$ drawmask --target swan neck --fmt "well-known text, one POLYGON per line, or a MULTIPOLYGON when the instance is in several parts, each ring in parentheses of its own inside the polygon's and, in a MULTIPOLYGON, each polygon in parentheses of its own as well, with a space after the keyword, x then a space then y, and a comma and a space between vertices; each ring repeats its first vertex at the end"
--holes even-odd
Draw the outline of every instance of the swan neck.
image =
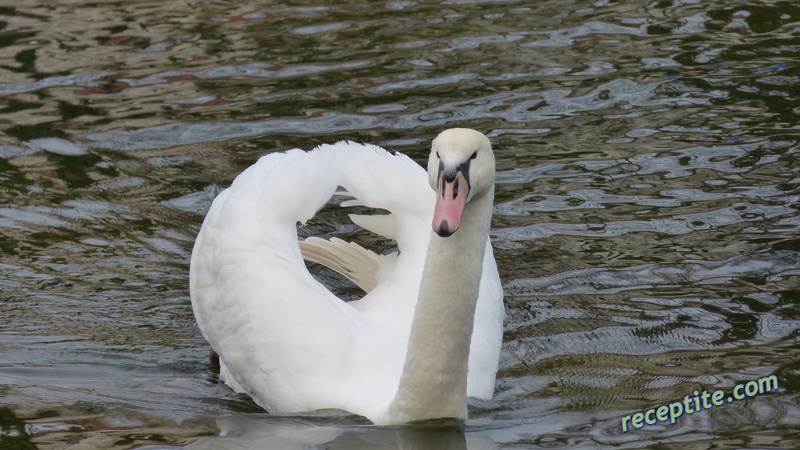
POLYGON ((493 201, 493 188, 474 198, 465 206, 460 228, 450 237, 443 238, 432 232, 427 252, 403 370, 397 392, 388 412, 390 423, 397 423, 442 418, 466 419, 467 413, 466 393, 469 351, 484 257, 490 225, 493 201))

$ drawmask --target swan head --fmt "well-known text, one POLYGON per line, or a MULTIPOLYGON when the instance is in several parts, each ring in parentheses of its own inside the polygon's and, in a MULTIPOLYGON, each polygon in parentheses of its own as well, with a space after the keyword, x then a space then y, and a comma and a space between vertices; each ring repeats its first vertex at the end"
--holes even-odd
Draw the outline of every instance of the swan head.
POLYGON ((443 131, 433 140, 428 165, 428 173, 430 185, 437 192, 437 199, 432 226, 434 231, 441 237, 448 237, 457 231, 460 225, 465 207, 472 199, 493 189, 495 174, 495 162, 489 139, 480 132, 465 128, 454 128, 443 131))

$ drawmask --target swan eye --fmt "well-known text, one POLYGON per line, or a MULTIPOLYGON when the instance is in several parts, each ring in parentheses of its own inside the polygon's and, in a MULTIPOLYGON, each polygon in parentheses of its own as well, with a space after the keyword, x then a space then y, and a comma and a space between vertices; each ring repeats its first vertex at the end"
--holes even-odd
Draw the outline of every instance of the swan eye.
POLYGON ((472 160, 476 159, 477 155, 478 152, 476 151, 471 155, 470 160, 472 160))
POLYGON ((439 159, 441 159, 439 154, 437 150, 436 152, 436 157, 439 159))

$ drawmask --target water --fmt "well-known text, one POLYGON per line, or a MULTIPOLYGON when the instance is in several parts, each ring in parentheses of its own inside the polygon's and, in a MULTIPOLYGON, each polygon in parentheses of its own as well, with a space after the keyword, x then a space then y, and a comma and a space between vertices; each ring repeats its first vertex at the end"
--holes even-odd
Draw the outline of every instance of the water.
MULTIPOLYGON (((800 8, 792 2, 698 1, 538 1, 352 2, 346 6, 259 2, 19 2, 0 9, 0 448, 225 448, 249 444, 267 448, 390 448, 419 446, 433 448, 641 447, 645 446, 790 448, 800 445, 800 249, 797 32, 800 8), (506 292, 508 319, 495 399, 471 405, 471 419, 462 427, 415 430, 370 427, 354 416, 275 417, 217 383, 191 312, 187 287, 189 251, 206 209, 215 194, 263 153, 346 139, 372 142, 424 160, 430 137, 452 125, 484 130, 495 143, 499 172, 492 237, 506 292), (623 417, 679 401, 697 391, 725 390, 775 374, 780 389, 638 429, 621 430, 623 417)), ((315 223, 323 232, 343 223, 340 211, 325 209, 315 223)), ((353 290, 335 278, 325 278, 337 292, 352 296, 353 290)))

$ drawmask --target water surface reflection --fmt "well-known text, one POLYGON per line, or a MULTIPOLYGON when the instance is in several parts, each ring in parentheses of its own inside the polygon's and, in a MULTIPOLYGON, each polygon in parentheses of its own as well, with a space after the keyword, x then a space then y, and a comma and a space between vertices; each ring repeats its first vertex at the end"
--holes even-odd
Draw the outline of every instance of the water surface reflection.
MULTIPOLYGON (((455 448, 700 446, 798 447, 800 372, 800 266, 796 32, 800 9, 790 2, 638 2, 398 1, 312 6, 263 3, 45 3, 22 0, 0 11, 0 445, 170 448, 263 445, 403 448, 448 445, 455 448), (189 306, 187 276, 191 244, 213 196, 263 153, 346 139, 374 142, 424 160, 430 136, 451 125, 479 128, 492 138, 497 152, 498 182, 492 236, 506 293, 508 320, 495 400, 471 404, 471 418, 458 433, 370 427, 353 417, 274 417, 217 383, 189 306), (621 417, 680 399, 696 390, 724 389, 775 373, 781 390, 623 434, 621 417)), ((351 226, 338 207, 325 208, 305 232, 340 233, 382 250, 387 244, 351 226)), ((319 276, 337 293, 352 297, 358 290, 323 272, 319 276)))

